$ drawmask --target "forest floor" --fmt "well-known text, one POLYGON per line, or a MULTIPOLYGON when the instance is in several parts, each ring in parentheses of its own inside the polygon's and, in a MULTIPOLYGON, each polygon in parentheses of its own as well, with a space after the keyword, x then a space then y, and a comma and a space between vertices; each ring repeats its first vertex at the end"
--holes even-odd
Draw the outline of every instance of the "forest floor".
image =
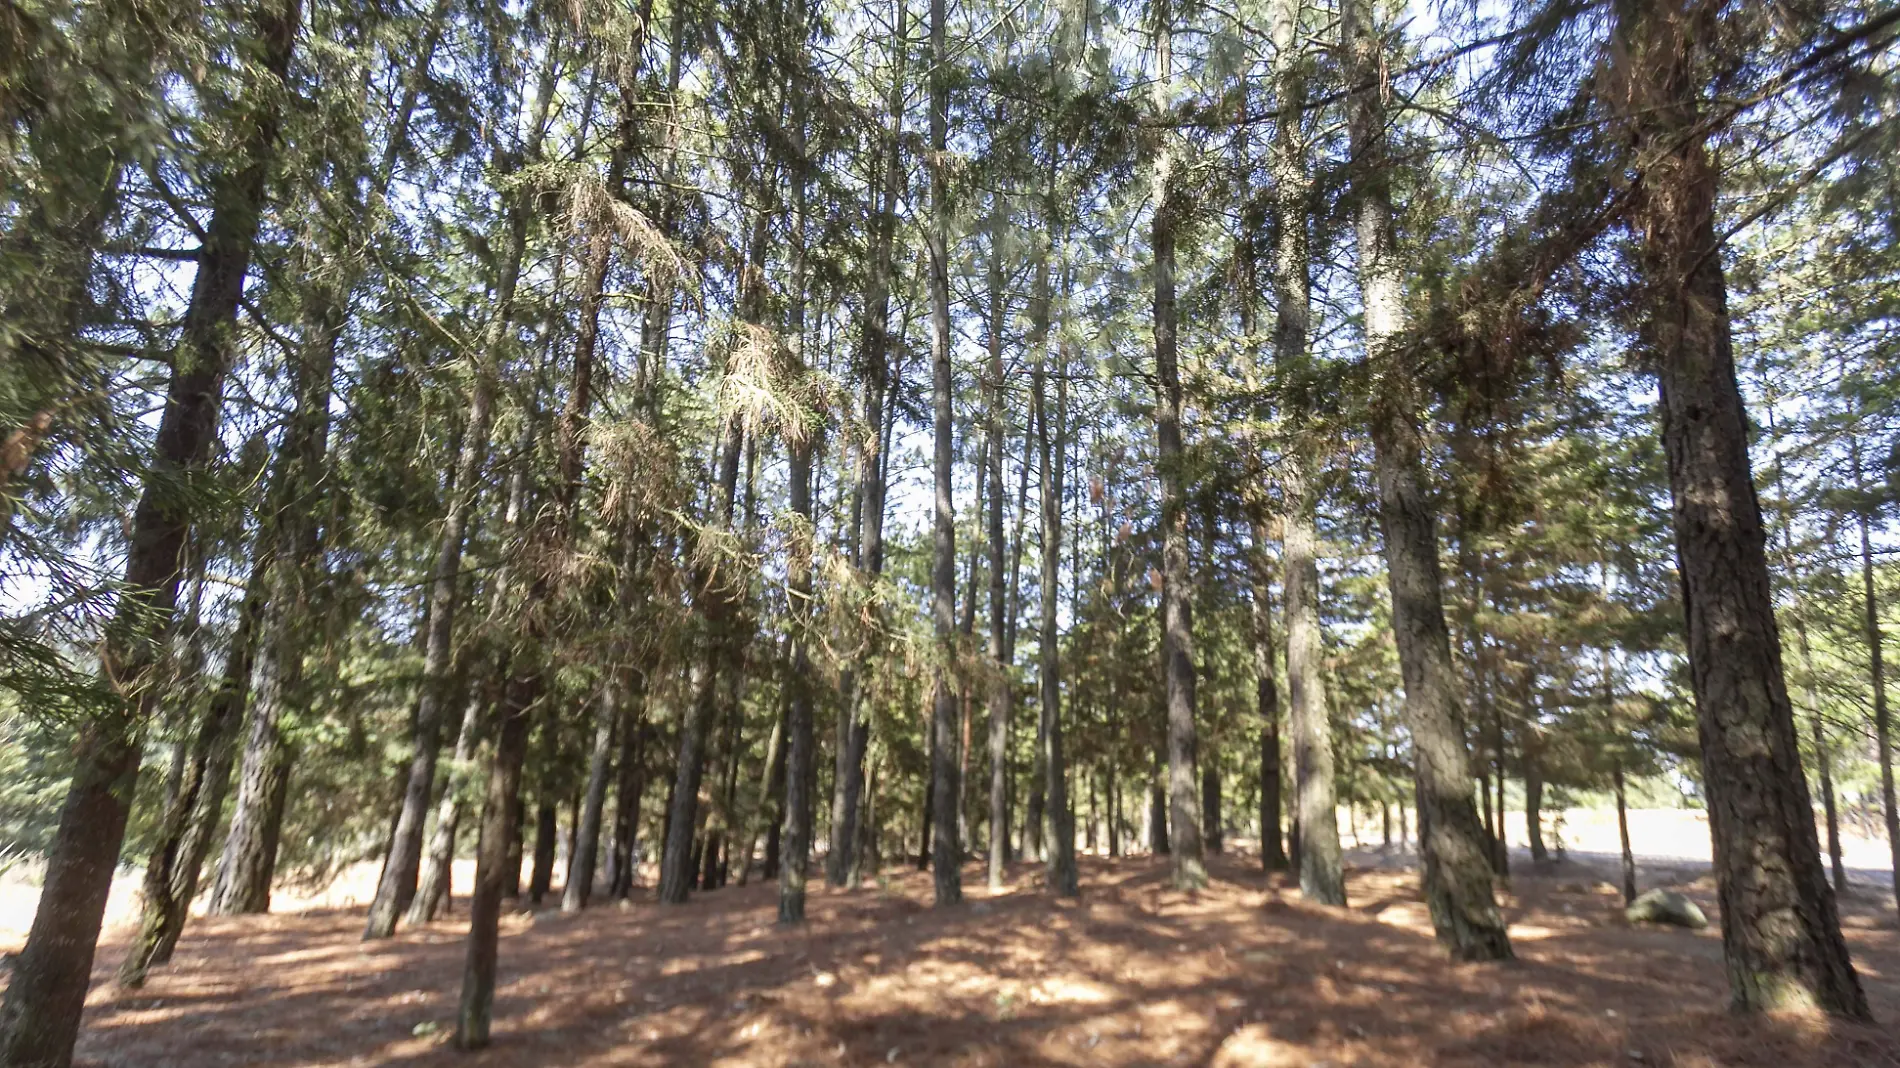
MULTIPOLYGON (((1900 1065, 1900 935, 1885 891, 1856 888, 1843 903, 1847 935, 1883 1030, 1805 1017, 1747 1021, 1727 1013, 1720 940, 1715 931, 1629 928, 1610 872, 1588 858, 1517 870, 1504 901, 1519 959, 1507 965, 1454 965, 1434 946, 1413 874, 1397 856, 1354 851, 1346 910, 1307 907, 1283 877, 1264 876, 1252 855, 1213 858, 1214 885, 1198 894, 1169 890, 1164 861, 1084 857, 1080 901, 1057 901, 1038 891, 1039 869, 1016 865, 1009 890, 991 895, 976 864, 965 868, 966 903, 950 910, 930 909, 930 877, 906 867, 855 893, 813 889, 809 924, 790 930, 774 925, 776 886, 726 887, 674 909, 643 901, 567 915, 522 913, 505 920, 495 1046, 470 1056, 448 1046, 461 971, 463 921, 459 916, 379 943, 360 943, 361 908, 320 908, 260 917, 195 920, 173 961, 138 992, 117 992, 108 979, 122 952, 123 930, 101 948, 79 1053, 81 1064, 101 1068, 232 1065, 309 1066, 931 1065, 1194 1065, 1222 1068, 1544 1065, 1787 1066, 1900 1065)), ((1645 870, 1644 885, 1677 885, 1715 916, 1712 880, 1693 868, 1645 870)))

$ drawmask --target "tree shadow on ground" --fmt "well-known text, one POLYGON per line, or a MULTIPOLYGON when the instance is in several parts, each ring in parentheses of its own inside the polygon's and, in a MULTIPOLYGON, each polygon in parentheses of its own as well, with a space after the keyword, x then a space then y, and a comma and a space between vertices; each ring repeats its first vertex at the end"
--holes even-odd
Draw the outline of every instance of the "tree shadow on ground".
MULTIPOLYGON (((928 874, 892 869, 881 888, 812 894, 809 923, 790 929, 774 924, 775 887, 757 885, 705 893, 676 908, 643 901, 566 916, 550 911, 505 921, 495 1047, 470 1055, 447 1047, 462 968, 462 922, 440 923, 377 943, 360 943, 360 909, 222 920, 195 925, 172 964, 134 995, 104 984, 118 952, 104 949, 80 1053, 98 1065, 372 1065, 386 1068, 461 1065, 1211 1065, 1603 1065, 1641 1063, 1678 1066, 1900 1064, 1900 1042, 1880 1031, 1819 1020, 1745 1021, 1725 1014, 1720 940, 1706 933, 1630 929, 1598 885, 1563 874, 1519 876, 1505 898, 1520 959, 1507 965, 1455 965, 1433 944, 1408 871, 1352 871, 1350 909, 1311 907, 1249 857, 1214 858, 1215 885, 1194 894, 1169 889, 1165 865, 1146 858, 1083 858, 1084 897, 1062 902, 1041 894, 1035 866, 1014 867, 1009 891, 991 896, 972 865, 963 906, 932 910, 928 874)), ((1900 1019, 1900 952, 1891 929, 1849 929, 1881 1018, 1900 1019)))

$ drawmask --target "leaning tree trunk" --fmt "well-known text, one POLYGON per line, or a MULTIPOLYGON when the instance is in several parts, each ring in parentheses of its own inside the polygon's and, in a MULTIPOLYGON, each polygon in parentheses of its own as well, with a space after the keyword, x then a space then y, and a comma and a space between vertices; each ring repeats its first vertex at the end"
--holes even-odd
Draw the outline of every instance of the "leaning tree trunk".
MULTIPOLYGON (((1403 678, 1406 720, 1412 737, 1420 816, 1423 883, 1438 940, 1463 960, 1498 960, 1512 956, 1505 924, 1495 902, 1490 852, 1472 794, 1472 778, 1445 617, 1438 552, 1437 517, 1423 483, 1418 385, 1398 340, 1405 327, 1389 182, 1391 165, 1386 155, 1386 123, 1379 72, 1385 59, 1365 0, 1346 0, 1339 29, 1351 93, 1348 105, 1352 155, 1358 164, 1352 176, 1367 354, 1376 382, 1371 418, 1380 516, 1392 603, 1393 628, 1403 678)), ((1302 817, 1302 873, 1317 839, 1302 817)))
POLYGON ((279 147, 280 105, 301 11, 297 0, 282 5, 262 4, 251 13, 262 62, 245 68, 245 85, 231 115, 235 160, 211 184, 212 215, 198 255, 198 267, 156 439, 156 452, 132 521, 120 605, 107 628, 100 661, 108 682, 129 704, 96 713, 81 726, 75 748, 74 772, 51 847, 41 897, 26 944, 16 959, 0 1011, 0 1064, 40 1067, 70 1065, 110 885, 120 851, 140 761, 140 728, 160 700, 157 655, 176 603, 182 551, 195 518, 196 501, 176 488, 197 479, 211 457, 224 377, 232 362, 231 337, 265 202, 266 179, 279 147))
POLYGON ((608 686, 603 688, 596 704, 596 721, 582 808, 577 826, 576 841, 562 895, 561 908, 564 913, 575 913, 585 908, 591 895, 596 868, 616 731, 620 717, 615 688, 608 686))
POLYGON ((475 880, 470 902, 470 923, 454 1043, 465 1051, 489 1045, 499 943, 499 921, 507 880, 515 798, 519 796, 522 769, 526 752, 537 673, 518 673, 509 680, 502 702, 499 729, 489 765, 475 880))
MULTIPOLYGON (((416 890, 422 855, 422 836, 439 756, 442 716, 452 697, 454 623, 460 599, 462 555, 489 451, 496 385, 493 366, 477 367, 470 393, 467 417, 431 576, 422 686, 415 719, 410 764, 395 831, 364 931, 365 940, 391 936, 401 913, 410 905, 416 890)), ((524 256, 527 217, 519 209, 511 212, 496 283, 496 302, 478 359, 490 363, 511 328, 513 300, 524 256)))
POLYGON ((1663 448, 1670 482, 1692 688, 1696 701, 1725 953, 1733 1007, 1746 1012, 1812 1005, 1845 1017, 1865 1019, 1870 1011, 1840 929, 1836 903, 1822 864, 1781 661, 1761 517, 1748 455, 1749 425, 1735 374, 1720 243, 1715 224, 1717 174, 1707 149, 1696 49, 1716 7, 1693 0, 1650 4, 1619 0, 1615 10, 1616 61, 1604 81, 1643 174, 1631 207, 1647 311, 1641 342, 1659 380, 1663 448))
POLYGON ((1628 821, 1624 772, 1620 756, 1612 766, 1612 781, 1619 837, 1622 891, 1625 906, 1633 903, 1637 895, 1637 871, 1631 843, 1628 821))
MULTIPOLYGON (((283 732, 291 707, 303 700, 303 657, 310 616, 308 601, 310 575, 320 562, 317 516, 328 437, 329 411, 336 349, 321 330, 296 360, 295 410, 282 442, 272 482, 267 589, 254 661, 239 788, 209 908, 214 916, 266 912, 293 755, 283 732)), ((323 323, 340 314, 340 308, 315 312, 309 317, 323 323)))
POLYGON ((233 762, 233 738, 247 698, 256 632, 263 603, 263 585, 268 568, 257 566, 246 586, 246 596, 227 652, 223 683, 212 697, 194 735, 179 781, 161 815, 158 838, 149 858, 141 888, 141 917, 139 931, 117 975, 121 987, 141 987, 150 967, 168 962, 184 927, 210 842, 210 830, 222 808, 233 762))
POLYGON ((452 870, 456 839, 468 801, 467 794, 472 782, 476 740, 484 710, 493 698, 492 682, 484 691, 469 694, 444 786, 417 891, 408 913, 407 922, 414 926, 433 921, 452 895, 452 870))

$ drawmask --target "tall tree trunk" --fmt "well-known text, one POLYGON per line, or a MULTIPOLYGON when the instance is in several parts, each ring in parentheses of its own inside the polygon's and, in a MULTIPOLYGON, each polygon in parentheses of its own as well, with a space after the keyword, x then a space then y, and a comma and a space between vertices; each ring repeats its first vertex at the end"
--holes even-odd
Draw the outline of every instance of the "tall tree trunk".
MULTIPOLYGON (((1378 383, 1371 416, 1380 516, 1391 593, 1393 625, 1403 679, 1407 723, 1412 737, 1420 812, 1423 882, 1437 937, 1458 958, 1470 960, 1504 960, 1512 955, 1505 924, 1495 902, 1489 849, 1472 795, 1472 779, 1444 612, 1438 553, 1437 517, 1422 482, 1418 384, 1397 342, 1405 323, 1389 184, 1391 164, 1386 154, 1386 117, 1378 75, 1386 59, 1366 0, 1347 0, 1341 11, 1340 34, 1347 84, 1355 87, 1348 102, 1352 156, 1358 163, 1351 178, 1367 353, 1378 383)), ((1311 854, 1316 836, 1302 815, 1302 849, 1311 854)), ((1302 874, 1310 866, 1302 855, 1302 874)))
MULTIPOLYGON (((816 744, 810 636, 814 614, 814 554, 816 533, 813 499, 814 457, 823 439, 823 415, 800 412, 798 421, 785 430, 789 454, 790 505, 793 512, 812 533, 812 542, 801 536, 793 544, 787 566, 794 643, 787 725, 782 841, 784 853, 779 869, 779 923, 803 923, 815 817, 816 744)), ((807 207, 811 174, 806 142, 807 102, 803 83, 792 85, 792 171, 794 228, 791 314, 788 327, 792 348, 785 355, 792 380, 803 382, 809 370, 806 353, 807 207)), ((803 57, 808 31, 802 5, 794 19, 800 39, 799 54, 803 57)))
POLYGON ((325 290, 311 299, 325 307, 306 316, 320 324, 294 363, 294 411, 277 455, 266 527, 270 541, 267 588, 254 659, 239 788, 209 908, 215 916, 267 911, 293 751, 284 731, 289 709, 304 702, 303 659, 311 612, 308 604, 312 571, 318 567, 320 544, 317 522, 327 447, 335 351, 330 324, 342 317, 344 296, 325 290))
POLYGON ((782 825, 784 818, 783 798, 785 789, 784 774, 787 761, 786 738, 791 712, 790 675, 796 668, 796 662, 789 662, 789 643, 779 657, 780 671, 786 680, 781 687, 780 709, 767 740, 755 811, 747 823, 742 844, 743 852, 738 865, 738 886, 748 884, 752 857, 758 850, 761 837, 767 839, 761 874, 764 879, 778 879, 778 862, 781 843, 780 834, 769 833, 768 828, 782 825))
MULTIPOLYGON (((364 930, 365 940, 391 936, 399 916, 413 898, 421 862, 422 838, 439 755, 442 717, 452 694, 455 620, 460 601, 462 556, 489 452, 501 348, 513 327, 514 296, 524 257, 527 221, 526 211, 518 207, 509 213, 495 286, 496 302, 478 354, 468 402, 468 413, 430 579, 430 604, 427 614, 423 672, 408 774, 390 850, 364 930)), ((544 92, 537 107, 541 117, 535 129, 544 129, 548 95, 544 92)))
POLYGON ((1867 1018, 1868 1005, 1842 936, 1836 904, 1823 869, 1781 661, 1759 504, 1751 477, 1746 413, 1736 379, 1715 211, 1718 176, 1707 149, 1696 48, 1713 30, 1717 6, 1693 0, 1648 4, 1619 0, 1614 9, 1615 59, 1603 82, 1643 171, 1631 208, 1647 307, 1641 342, 1659 380, 1663 446, 1671 489, 1692 687, 1696 701, 1732 1006, 1746 1012, 1813 1005, 1849 1018, 1867 1018))
POLYGON ((1266 548, 1269 534, 1259 501, 1250 504, 1252 539, 1248 556, 1252 593, 1252 635, 1256 688, 1256 712, 1261 722, 1259 738, 1259 829, 1262 865, 1268 871, 1285 870, 1287 863, 1282 837, 1280 710, 1273 651, 1272 613, 1270 600, 1271 564, 1266 548))
POLYGON ((262 4, 250 12, 262 62, 245 68, 245 83, 231 116, 235 158, 211 182, 212 214, 201 249, 152 460, 132 522, 122 590, 101 651, 102 672, 126 705, 100 711, 81 725, 74 752, 74 771, 51 847, 39 905, 0 1006, 0 1064, 60 1068, 70 1064, 108 894, 122 843, 140 761, 140 728, 154 713, 161 698, 157 654, 176 605, 183 549, 194 521, 194 500, 176 489, 197 479, 211 455, 225 374, 234 359, 230 341, 264 206, 267 177, 279 146, 280 103, 301 13, 297 0, 262 4))
POLYGON ((1823 799, 1828 852, 1831 867, 1832 883, 1837 895, 1847 889, 1847 876, 1845 872, 1837 801, 1832 772, 1830 751, 1823 729, 1821 717, 1817 714, 1812 718, 1813 740, 1816 757, 1819 784, 1823 799))
POLYGON ((1544 785, 1540 759, 1527 743, 1522 754, 1525 785, 1525 814, 1529 849, 1534 863, 1548 860, 1548 849, 1543 836, 1541 823, 1543 790, 1544 785))
POLYGON ((946 40, 946 0, 931 0, 929 102, 931 155, 929 161, 931 224, 928 231, 932 341, 935 503, 932 582, 934 626, 937 650, 933 702, 932 805, 937 826, 934 848, 934 901, 939 908, 961 902, 961 844, 957 833, 958 747, 957 703, 952 676, 955 647, 955 534, 953 493, 954 471, 948 229, 951 206, 948 201, 948 159, 949 59, 946 40))
MULTIPOLYGON (((1039 492, 1041 519, 1041 615, 1039 631, 1039 708, 1045 782, 1045 820, 1046 886, 1058 896, 1079 895, 1073 820, 1069 812, 1062 724, 1062 694, 1058 640, 1059 580, 1062 533, 1061 520, 1067 408, 1067 359, 1057 362, 1057 426, 1052 437, 1046 391, 1045 350, 1038 347, 1033 378, 1033 397, 1038 433, 1039 492)), ((1045 253, 1039 266, 1038 290, 1047 293, 1049 267, 1045 253)), ((1047 335, 1048 301, 1045 295, 1037 302, 1043 307, 1039 335, 1047 335)))
MULTIPOLYGON (((520 795, 521 774, 528 743, 531 710, 539 674, 517 672, 507 682, 502 701, 496 742, 490 758, 475 879, 470 902, 470 924, 454 1042, 461 1050, 481 1049, 489 1045, 496 969, 498 961, 500 912, 507 885, 514 817, 520 795)), ((516 879, 519 874, 518 859, 513 866, 516 879)))
MULTIPOLYGON (((1004 444, 1003 337, 1007 313, 1000 242, 1008 219, 1003 195, 993 193, 988 281, 989 310, 986 436, 990 491, 987 503, 987 529, 989 553, 989 623, 988 650, 995 670, 988 693, 990 782, 989 787, 989 838, 987 881, 991 891, 1002 889, 1009 848, 1008 765, 1008 741, 1013 693, 1010 650, 1006 643, 1008 626, 1005 590, 1004 491, 1004 444)), ((1000 122, 1002 105, 998 102, 996 119, 1000 122)))
MULTIPOLYGON (((531 906, 539 907, 552 886, 553 869, 558 847, 559 819, 557 799, 551 788, 551 784, 545 776, 540 786, 536 810, 535 836, 528 893, 531 906)), ((552 728, 552 721, 544 721, 544 728, 552 728)))
MULTIPOLYGON (((675 777, 661 862, 660 901, 667 904, 684 904, 694 881, 692 849, 699 814, 698 797, 704 774, 706 741, 718 704, 719 667, 727 654, 738 592, 727 588, 730 579, 707 572, 696 577, 707 620, 703 648, 692 669, 689 683, 694 699, 681 724, 675 777)), ((736 421, 729 425, 721 451, 717 505, 727 528, 732 527, 744 433, 736 421)))
MULTIPOLYGON (((883 569, 882 537, 887 483, 884 473, 888 457, 881 429, 895 413, 891 380, 890 280, 899 200, 903 189, 902 132, 908 11, 905 0, 895 0, 893 16, 892 80, 886 97, 890 127, 884 137, 881 200, 876 212, 866 286, 865 321, 862 342, 865 373, 865 423, 871 431, 867 447, 860 452, 863 501, 859 565, 875 581, 883 569)), ((866 752, 869 742, 869 724, 860 707, 862 697, 856 672, 847 672, 843 705, 838 725, 826 880, 835 888, 856 885, 860 866, 857 851, 860 808, 864 798, 866 752)))
POLYGON ((609 894, 615 901, 626 900, 630 895, 636 873, 637 839, 642 796, 646 783, 644 763, 646 737, 650 727, 643 716, 645 681, 644 673, 635 671, 626 686, 628 699, 620 703, 624 716, 621 728, 621 747, 617 763, 616 799, 612 854, 608 883, 609 894))
MULTIPOLYGON (((1161 486, 1161 522, 1163 530, 1162 603, 1162 647, 1165 683, 1172 884, 1178 889, 1197 889, 1207 884, 1194 771, 1196 760, 1196 689, 1186 518, 1186 477, 1181 423, 1183 396, 1178 365, 1175 269, 1175 228, 1180 208, 1173 185, 1174 149, 1169 132, 1156 131, 1153 164, 1154 208, 1151 226, 1153 265, 1153 331, 1156 366, 1157 473, 1161 486)), ((1151 108, 1158 117, 1172 112, 1172 14, 1167 0, 1160 0, 1156 33, 1157 69, 1151 108)))
MULTIPOLYGON (((1896 906, 1900 906, 1900 808, 1897 808, 1891 737, 1890 713, 1884 675, 1883 644, 1871 541, 1871 492, 1864 475, 1859 439, 1850 437, 1850 459, 1855 487, 1861 501, 1856 514, 1863 599, 1863 635, 1868 650, 1869 678, 1873 701, 1873 718, 1884 827, 1890 850, 1892 885, 1896 906)), ((1839 850, 1832 812, 1832 791, 1830 782, 1827 786, 1831 849, 1838 865, 1839 850)), ((1821 755, 1823 774, 1827 774, 1826 756, 1821 755)))
POLYGON ((1156 751, 1155 770, 1150 789, 1148 820, 1148 832, 1150 853, 1159 857, 1171 853, 1168 829, 1168 814, 1166 784, 1166 753, 1165 744, 1156 751))
POLYGON ((1204 846, 1208 853, 1218 855, 1224 851, 1224 838, 1221 820, 1222 807, 1221 780, 1216 762, 1210 759, 1203 761, 1201 769, 1201 799, 1204 846))
POLYGON ((594 733, 582 808, 578 822, 575 845, 563 889, 561 908, 564 913, 578 912, 586 907, 591 896, 596 871, 607 790, 616 733, 621 717, 617 704, 618 694, 613 686, 604 686, 596 703, 594 733))

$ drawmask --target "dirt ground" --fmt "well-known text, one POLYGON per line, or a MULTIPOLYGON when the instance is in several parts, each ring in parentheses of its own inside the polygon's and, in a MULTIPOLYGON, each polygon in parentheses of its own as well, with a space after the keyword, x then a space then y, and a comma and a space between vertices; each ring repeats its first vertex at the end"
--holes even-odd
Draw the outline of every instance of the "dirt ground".
MULTIPOLYGON (((1084 858, 1080 902, 1056 901, 1037 891, 1038 869, 1013 869, 1011 888, 991 896, 976 864, 965 869, 966 903, 933 911, 927 875, 893 868, 881 885, 849 893, 814 890, 806 927, 775 926, 775 886, 727 887, 672 909, 645 900, 564 917, 553 911, 510 917, 505 928, 494 1048, 470 1056, 447 1045, 460 982, 463 927, 459 916, 378 944, 360 943, 360 907, 194 922, 172 963, 134 994, 110 986, 124 934, 102 947, 78 1055, 93 1068, 234 1065, 309 1066, 930 1065, 1196 1065, 1237 1068, 1516 1064, 1718 1066, 1900 1065, 1900 935, 1884 893, 1858 890, 1844 903, 1849 937, 1881 1029, 1803 1018, 1748 1021, 1728 1015, 1718 935, 1624 925, 1616 892, 1587 861, 1516 873, 1505 901, 1519 960, 1505 965, 1453 965, 1434 947, 1412 873, 1393 859, 1355 852, 1347 910, 1313 909, 1248 856, 1215 858, 1211 889, 1189 895, 1166 888, 1165 865, 1146 858, 1084 858)), ((1681 886, 1714 914, 1710 880, 1685 870, 1681 886)))

